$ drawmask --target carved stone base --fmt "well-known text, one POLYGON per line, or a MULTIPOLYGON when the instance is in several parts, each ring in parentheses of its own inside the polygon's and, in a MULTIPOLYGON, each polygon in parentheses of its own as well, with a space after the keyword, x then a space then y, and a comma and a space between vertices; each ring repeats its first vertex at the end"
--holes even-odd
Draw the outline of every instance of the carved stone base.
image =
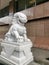
POLYGON ((12 63, 9 65, 26 65, 30 63, 32 60, 33 62, 33 56, 31 51, 32 43, 30 42, 19 43, 13 42, 9 43, 11 42, 5 42, 1 43, 1 44, 3 48, 1 54, 1 58, 3 58, 5 62, 6 59, 7 63, 12 63))

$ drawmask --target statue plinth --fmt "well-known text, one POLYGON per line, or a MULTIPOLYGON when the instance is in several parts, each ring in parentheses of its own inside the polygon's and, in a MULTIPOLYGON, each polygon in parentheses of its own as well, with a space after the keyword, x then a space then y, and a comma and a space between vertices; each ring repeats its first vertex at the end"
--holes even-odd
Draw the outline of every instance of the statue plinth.
MULTIPOLYGON (((15 64, 15 65, 25 65, 28 64, 29 62, 33 61, 33 56, 31 51, 32 44, 31 41, 30 42, 22 42, 22 43, 21 42, 18 43, 18 42, 16 43, 16 42, 11 42, 11 43, 10 42, 2 42, 1 45, 4 48, 2 49, 1 56, 4 57, 4 59, 7 58, 7 60, 6 60, 7 62, 9 61, 10 62, 13 63, 13 65, 15 64), (13 62, 14 62, 14 63, 13 62)), ((12 64, 9 64, 12 65, 12 64)))

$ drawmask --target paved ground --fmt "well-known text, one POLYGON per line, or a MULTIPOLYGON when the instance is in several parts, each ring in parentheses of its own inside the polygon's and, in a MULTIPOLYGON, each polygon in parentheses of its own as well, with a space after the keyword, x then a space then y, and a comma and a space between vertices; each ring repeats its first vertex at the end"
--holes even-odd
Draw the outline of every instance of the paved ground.
POLYGON ((34 58, 35 61, 42 65, 49 65, 49 50, 37 48, 32 48, 32 50, 34 58))
POLYGON ((41 64, 34 62, 32 62, 27 65, 41 65, 41 64))
POLYGON ((38 61, 38 58, 40 60, 44 59, 49 58, 49 50, 37 48, 32 48, 32 52, 35 60, 38 61))

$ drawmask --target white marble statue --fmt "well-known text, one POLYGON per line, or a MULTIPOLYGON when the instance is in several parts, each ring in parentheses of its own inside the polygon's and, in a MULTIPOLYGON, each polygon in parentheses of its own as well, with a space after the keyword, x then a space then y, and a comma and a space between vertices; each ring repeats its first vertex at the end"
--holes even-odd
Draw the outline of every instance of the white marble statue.
POLYGON ((26 29, 27 28, 23 25, 27 22, 27 18, 25 14, 19 12, 15 14, 13 19, 13 23, 9 30, 6 34, 5 37, 5 41, 7 41, 11 42, 9 41, 14 42, 12 41, 16 42, 19 42, 30 41, 27 37, 26 32, 27 34, 26 29))
POLYGON ((24 14, 20 12, 16 13, 15 13, 13 18, 13 22, 8 32, 6 33, 4 41, 1 43, 2 49, 1 55, 0 58, 1 60, 10 65, 26 65, 30 63, 32 60, 33 62, 33 56, 31 50, 32 44, 31 40, 27 38, 27 36, 26 27, 24 25, 27 21, 27 16, 24 14))

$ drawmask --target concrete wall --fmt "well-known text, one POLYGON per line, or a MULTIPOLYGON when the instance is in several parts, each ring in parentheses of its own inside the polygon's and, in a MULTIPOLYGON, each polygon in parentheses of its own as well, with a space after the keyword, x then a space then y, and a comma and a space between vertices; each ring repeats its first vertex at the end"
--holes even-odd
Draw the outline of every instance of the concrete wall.
POLYGON ((42 19, 33 21, 31 21, 26 24, 28 36, 32 41, 34 45, 34 47, 42 48, 45 49, 49 49, 49 19, 47 17, 46 19, 42 19))
POLYGON ((4 38, 4 37, 10 26, 8 25, 0 25, 0 38, 4 38))
POLYGON ((32 7, 23 11, 20 11, 24 13, 28 16, 28 20, 29 20, 27 24, 26 24, 28 35, 28 36, 32 41, 34 43, 34 47, 37 47, 45 49, 49 49, 49 2, 46 2, 46 3, 38 5, 34 7, 32 7))

